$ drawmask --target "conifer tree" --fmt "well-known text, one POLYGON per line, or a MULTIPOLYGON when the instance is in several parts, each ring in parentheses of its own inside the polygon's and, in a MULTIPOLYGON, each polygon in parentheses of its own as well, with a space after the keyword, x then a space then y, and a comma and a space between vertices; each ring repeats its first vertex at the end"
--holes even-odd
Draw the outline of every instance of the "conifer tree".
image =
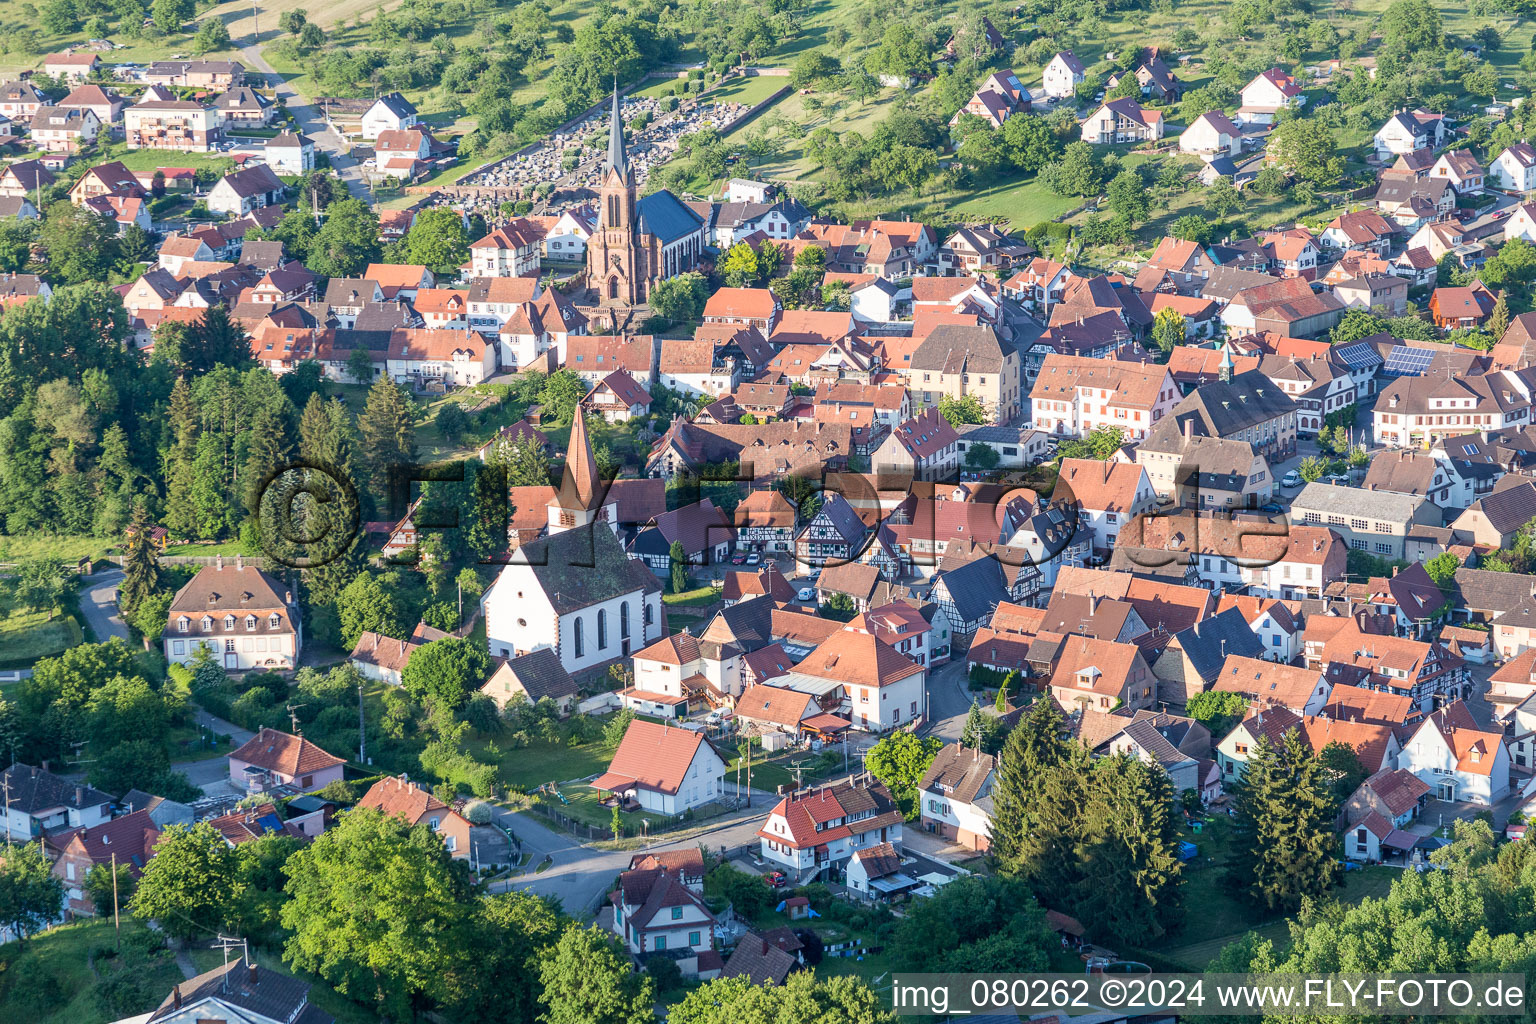
POLYGON ((253 515, 258 514, 264 486, 273 472, 287 463, 290 448, 287 426, 282 416, 271 408, 263 406, 256 409, 250 423, 244 472, 246 509, 253 515))
MULTIPOLYGON (((355 437, 343 404, 326 400, 312 393, 300 418, 298 451, 299 459, 305 466, 305 481, 333 498, 328 502, 305 502, 304 512, 321 520, 305 528, 317 536, 342 535, 352 527, 352 517, 363 517, 371 506, 366 489, 359 487, 355 437), (352 483, 353 491, 348 495, 338 484, 338 480, 352 483)), ((336 556, 303 570, 308 599, 315 605, 330 605, 362 569, 364 559, 360 536, 336 556)))
POLYGON ((1061 738, 1064 720, 1054 700, 1043 696, 1010 733, 1000 754, 994 791, 994 813, 991 832, 991 853, 1005 873, 1018 873, 1023 837, 1030 827, 1030 815, 1035 788, 1044 770, 1060 762, 1065 752, 1065 745, 1061 738))
POLYGON ((1253 744, 1241 777, 1232 784, 1236 856, 1229 869, 1229 880, 1244 891, 1252 902, 1273 911, 1294 911, 1305 897, 1318 897, 1338 880, 1337 839, 1333 826, 1337 810, 1323 763, 1295 729, 1287 732, 1278 747, 1262 736, 1253 744))
POLYGON ((1495 304, 1487 323, 1487 330, 1491 337, 1496 341, 1500 340, 1509 327, 1510 321, 1510 312, 1505 292, 1501 290, 1497 296, 1495 304))
POLYGON ((1075 913, 1098 932, 1145 944, 1173 930, 1182 918, 1181 877, 1173 787, 1163 767, 1124 755, 1096 760, 1089 778, 1089 796, 1083 815, 1078 857, 1084 871, 1072 904, 1075 913))
POLYGON ((984 733, 984 725, 981 709, 974 698, 969 710, 960 741, 962 746, 973 747, 979 747, 984 733))
POLYGON ((165 524, 170 532, 179 538, 197 537, 197 520, 191 492, 195 482, 194 462, 200 430, 200 412, 185 377, 178 377, 171 392, 168 414, 172 444, 167 456, 166 472, 168 484, 165 524))
POLYGON ((133 520, 133 535, 128 538, 123 566, 124 578, 118 589, 120 608, 126 618, 131 618, 139 603, 160 587, 160 573, 158 561, 158 550, 150 535, 151 524, 146 507, 142 502, 135 504, 133 520))
POLYGON ((391 473, 396 475, 415 458, 414 417, 410 399, 403 389, 384 375, 370 389, 363 412, 359 419, 359 429, 362 440, 362 452, 371 478, 378 487, 390 482, 391 473))

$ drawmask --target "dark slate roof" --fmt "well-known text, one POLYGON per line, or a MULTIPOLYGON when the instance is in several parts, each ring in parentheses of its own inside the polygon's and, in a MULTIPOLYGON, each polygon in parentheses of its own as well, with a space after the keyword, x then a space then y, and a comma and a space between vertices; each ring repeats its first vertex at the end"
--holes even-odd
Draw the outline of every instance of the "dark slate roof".
MULTIPOLYGON (((772 615, 775 604, 769 595, 760 595, 737 603, 719 612, 716 617, 730 632, 736 647, 746 653, 752 653, 769 645, 773 641, 772 615)), ((712 630, 713 620, 701 635, 706 635, 712 630)))
POLYGON ((941 324, 933 329, 928 336, 913 352, 910 362, 912 370, 935 370, 948 373, 972 372, 985 373, 1001 373, 1007 355, 993 328, 983 325, 941 324))
POLYGON ((839 494, 835 494, 826 500, 818 515, 819 519, 823 514, 845 542, 856 544, 861 541, 867 532, 867 527, 851 504, 839 494))
POLYGON ((534 702, 546 696, 555 699, 576 694, 579 687, 561 663, 553 648, 542 648, 512 659, 506 666, 534 702))
POLYGON ((658 592, 662 587, 656 576, 640 562, 627 557, 610 527, 603 523, 594 523, 526 543, 512 554, 511 563, 529 565, 558 614, 567 614, 638 590, 646 593, 658 592))
POLYGON ((1482 497, 1473 507, 1480 509, 1493 528, 1502 534, 1513 532, 1536 516, 1536 487, 1528 482, 1522 482, 1482 497))
POLYGON ((112 797, 106 793, 69 781, 42 769, 16 762, 5 771, 3 778, 8 794, 9 808, 31 814, 62 806, 80 809, 112 802, 112 797))
POLYGON ((999 603, 1011 599, 1005 586, 997 559, 982 557, 939 574, 961 619, 965 621, 972 621, 989 617, 999 603))
POLYGON ((1502 614, 1513 610, 1529 598, 1535 582, 1527 575, 1461 568, 1455 572, 1453 595, 1455 601, 1462 609, 1492 612, 1502 614))
POLYGON ((1232 381, 1215 381, 1203 385, 1182 400, 1171 414, 1182 430, 1184 421, 1193 418, 1195 432, 1217 437, 1227 437, 1254 426, 1296 411, 1296 403, 1272 381, 1256 369, 1233 375, 1232 381))
MULTIPOLYGON (((248 967, 242 957, 178 984, 181 1007, 186 1008, 201 1000, 213 998, 273 1020, 291 1021, 295 1024, 330 1024, 334 1019, 308 1004, 309 983, 267 968, 248 967)), ((177 1014, 175 993, 168 995, 148 1019, 151 1023, 177 1014)))
POLYGON ((669 191, 661 190, 639 199, 637 207, 642 232, 653 235, 664 244, 669 243, 699 229, 703 223, 700 217, 669 191))
POLYGON ((416 108, 398 92, 392 92, 378 98, 376 102, 381 103, 392 113, 397 117, 403 118, 416 113, 416 108))
POLYGON ((1176 634, 1175 640, 1193 665, 1196 671, 1208 685, 1215 682, 1227 657, 1234 655, 1253 658, 1260 658, 1264 652, 1262 643, 1249 626, 1238 608, 1234 607, 1217 615, 1207 618, 1176 634))

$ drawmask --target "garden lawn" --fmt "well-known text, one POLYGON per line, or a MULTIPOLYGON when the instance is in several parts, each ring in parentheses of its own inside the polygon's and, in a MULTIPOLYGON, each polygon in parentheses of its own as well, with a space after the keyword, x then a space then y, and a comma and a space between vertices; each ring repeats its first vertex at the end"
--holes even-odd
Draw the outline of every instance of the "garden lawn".
POLYGON ((0 605, 0 668, 17 668, 29 666, 40 659, 57 655, 83 642, 82 628, 74 617, 55 607, 51 622, 46 612, 25 611, 0 605))
MULTIPOLYGON (((614 750, 601 741, 579 746, 552 743, 542 739, 532 739, 528 746, 520 749, 507 749, 501 744, 499 779, 508 786, 528 792, 548 782, 560 783, 583 778, 605 770, 614 750)), ((487 759, 487 739, 470 742, 468 750, 478 758, 487 759)))
POLYGON ((720 590, 712 585, 707 584, 703 586, 675 593, 663 593, 662 602, 670 607, 700 607, 712 604, 719 600, 720 590))

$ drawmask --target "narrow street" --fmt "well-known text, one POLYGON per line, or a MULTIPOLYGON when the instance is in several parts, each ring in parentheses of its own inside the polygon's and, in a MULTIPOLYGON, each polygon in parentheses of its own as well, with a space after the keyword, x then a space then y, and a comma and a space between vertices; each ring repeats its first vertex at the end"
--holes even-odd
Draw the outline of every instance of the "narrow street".
POLYGON ((332 167, 344 182, 351 196, 369 202, 372 196, 363 178, 361 168, 355 159, 349 155, 346 141, 326 124, 322 111, 313 105, 309 99, 298 94, 271 66, 261 55, 259 45, 254 40, 241 44, 240 53, 249 73, 253 71, 265 77, 298 123, 300 131, 314 140, 318 148, 328 154, 332 167))

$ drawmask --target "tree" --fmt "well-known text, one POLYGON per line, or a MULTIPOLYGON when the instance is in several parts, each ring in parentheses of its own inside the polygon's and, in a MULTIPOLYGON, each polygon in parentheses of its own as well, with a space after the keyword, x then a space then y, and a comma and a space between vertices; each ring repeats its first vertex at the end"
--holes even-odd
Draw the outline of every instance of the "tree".
POLYGON ((867 752, 865 764, 868 770, 888 787, 909 820, 914 819, 917 813, 917 786, 943 744, 937 737, 920 737, 905 731, 898 731, 883 738, 867 752))
POLYGON ((136 881, 132 875, 131 864, 124 860, 118 860, 115 873, 110 864, 97 864, 88 871, 85 878, 84 889, 98 915, 106 916, 116 909, 127 909, 128 903, 136 889, 136 881), (114 893, 117 904, 114 909, 114 893))
POLYGON ((539 394, 539 400, 546 414, 553 417, 558 423, 567 424, 573 422, 578 406, 587 393, 586 383, 573 371, 564 367, 546 377, 539 394))
POLYGON ((314 273, 327 277, 346 277, 358 275, 369 263, 378 261, 381 252, 378 219, 373 210, 360 199, 342 199, 327 208, 325 222, 316 233, 308 248, 306 264, 314 273))
POLYGON ((1287 732, 1278 747, 1262 736, 1252 745, 1241 776, 1228 787, 1234 796, 1234 846, 1236 851, 1227 877, 1250 901, 1271 911, 1289 911, 1300 905, 1303 897, 1318 897, 1334 884, 1340 874, 1335 851, 1337 841, 1333 826, 1336 807, 1325 767, 1296 729, 1287 732))
POLYGON ((228 923, 243 891, 235 851, 211 825, 202 822, 191 827, 175 823, 162 831, 154 855, 145 866, 129 907, 137 918, 156 921, 166 933, 184 940, 211 933, 228 923))
POLYGON ((1187 214, 1175 219, 1170 228, 1170 233, 1173 237, 1183 240, 1204 244, 1209 241, 1212 233, 1212 226, 1209 220, 1194 214, 1187 214))
POLYGON ((1399 57, 1415 54, 1436 55, 1445 45, 1440 13, 1429 0, 1395 0, 1382 15, 1379 24, 1383 50, 1399 57))
POLYGON ((958 398, 944 395, 939 398, 939 413, 953 426, 957 427, 968 424, 985 424, 988 420, 987 411, 976 395, 964 395, 958 398))
POLYGON ((739 288, 749 287, 758 281, 760 274, 759 259, 756 251, 749 243, 741 242, 731 246, 722 258, 719 269, 728 287, 739 288))
POLYGON ((1486 326, 1487 333, 1496 340, 1501 339, 1509 327, 1510 319, 1510 312, 1506 294, 1503 290, 1500 290, 1486 326))
POLYGON ((1168 306, 1161 310, 1155 315, 1152 330, 1152 338, 1162 352, 1169 353, 1186 340, 1186 322, 1184 316, 1175 308, 1168 306))
POLYGON ((1322 187, 1333 185, 1343 175, 1344 159, 1338 155, 1334 131, 1320 118, 1302 118, 1298 117, 1281 121, 1271 133, 1268 151, 1278 164, 1289 169, 1293 174, 1315 186, 1322 187))
POLYGON ((159 30, 166 33, 180 32, 184 23, 195 15, 195 0, 153 0, 151 7, 153 21, 159 30))
POLYGON ((609 747, 616 748, 622 740, 626 733, 631 722, 635 720, 636 716, 632 709, 623 708, 612 716, 604 727, 604 741, 609 747))
POLYGON ((46 856, 39 841, 12 849, 0 863, 0 924, 17 938, 19 945, 24 946, 26 938, 58 918, 63 906, 64 890, 62 882, 52 874, 52 865, 46 856))
POLYGON ((1336 804, 1341 804, 1351 796, 1369 774, 1363 766, 1355 749, 1340 741, 1334 740, 1326 744, 1318 755, 1325 774, 1331 781, 1330 789, 1336 804))
POLYGON ((489 678, 492 664, 483 644, 466 639, 449 637, 427 643, 413 653, 402 675, 402 688, 419 700, 438 702, 456 710, 464 704, 470 694, 489 678))
POLYGON ((680 540, 674 540, 669 547, 670 577, 671 590, 673 594, 685 592, 688 585, 688 564, 685 550, 680 540))
POLYGON ((305 24, 299 34, 298 41, 300 47, 306 50, 314 50, 324 45, 326 41, 325 32, 320 26, 314 23, 305 24))
POLYGON ((413 626, 407 622, 400 595, 393 589, 385 585, 380 576, 372 572, 363 572, 344 587, 337 599, 337 614, 339 619, 342 644, 349 650, 355 646, 362 632, 368 631, 404 640, 413 626))
POLYGON ((1207 726, 1214 738, 1224 737, 1246 714, 1249 704, 1243 695, 1234 692, 1213 690, 1201 693, 1189 698, 1186 707, 1187 715, 1207 726))
POLYGON ((1225 217, 1242 208, 1242 198, 1229 176, 1222 176, 1215 179, 1206 191, 1203 206, 1208 213, 1216 217, 1225 217))
POLYGON ((1133 169, 1127 169, 1120 172, 1110 180, 1106 188, 1106 194, 1115 213, 1127 217, 1133 224, 1146 220, 1150 207, 1149 195, 1140 175, 1133 169))
POLYGON ((691 321, 700 317, 708 297, 708 286, 703 276, 696 272, 691 271, 656 282, 649 295, 649 304, 654 314, 675 323, 691 321))
POLYGON ((401 263, 424 265, 440 275, 453 273, 468 260, 470 240, 464 229, 463 218, 459 211, 446 207, 435 207, 419 213, 402 244, 401 263))
POLYGON ((882 1008, 878 997, 863 980, 853 976, 820 977, 813 971, 797 971, 790 974, 782 985, 755 986, 745 977, 718 978, 690 991, 669 1009, 669 1024, 737 1024, 744 1021, 772 1021, 776 1024, 894 1024, 899 1019, 882 1008))
POLYGON ((215 16, 206 18, 199 26, 192 43, 193 49, 200 54, 224 50, 231 46, 231 37, 227 26, 222 19, 215 16))
POLYGON ((68 283, 105 282, 118 257, 117 225, 114 220, 87 207, 77 207, 66 199, 48 206, 38 239, 47 253, 50 273, 68 283))
POLYGON ((1037 173, 1060 157, 1063 150, 1060 138, 1045 117, 1016 113, 1005 121, 1000 131, 1005 156, 1019 169, 1031 173, 1037 173))
POLYGON ((1018 870, 1024 855, 1024 842, 1034 808, 1034 787, 1045 770, 1060 763, 1067 749, 1063 739, 1065 720, 1054 699, 1047 697, 1038 700, 1008 736, 998 760, 994 792, 995 811, 991 835, 993 857, 1003 870, 1018 870))
POLYGON ((291 35, 298 35, 308 22, 306 9, 290 9, 282 13, 279 17, 279 25, 282 31, 291 35))
POLYGON ((415 458, 414 414, 408 394, 387 375, 381 375, 370 389, 362 415, 357 419, 362 441, 363 455, 371 470, 375 480, 379 484, 406 471, 415 458))
POLYGON ((1424 562, 1425 569, 1438 586, 1444 591, 1448 593, 1453 585, 1455 573, 1461 566, 1461 561, 1454 553, 1444 552, 1424 562))
POLYGON ((539 970, 539 980, 543 988, 540 1000, 545 1009, 540 1019, 544 1024, 652 1024, 655 1018, 652 1008, 653 995, 651 979, 631 969, 627 955, 613 936, 596 928, 569 923, 552 948, 543 953, 539 970))
POLYGON ((1345 311, 1344 315, 1330 333, 1331 343, 1336 346, 1346 344, 1387 330, 1387 322, 1361 307, 1351 307, 1345 311))
POLYGON ((1098 194, 1104 179, 1104 169, 1102 161, 1089 143, 1079 140, 1066 146, 1059 160, 1048 165, 1040 171, 1041 180, 1056 194, 1068 196, 1093 196, 1098 194))
POLYGON ((995 469, 999 464, 1001 458, 996 448, 989 444, 973 440, 969 445, 966 455, 965 463, 968 468, 983 472, 995 469))
POLYGON ((1298 467, 1298 472, 1304 481, 1309 483, 1318 481, 1327 472, 1328 462, 1317 456, 1308 456, 1301 461, 1298 467))
POLYGON ((350 352, 346 360, 347 371, 355 383, 367 384, 372 382, 374 374, 374 365, 373 358, 368 349, 360 345, 350 352))
POLYGON ((456 982, 472 964, 472 892, 468 873, 453 861, 442 839, 425 824, 415 825, 372 809, 355 808, 339 818, 339 823, 293 854, 286 863, 288 901, 280 909, 280 922, 291 934, 284 947, 285 960, 297 970, 312 972, 355 1001, 372 1004, 379 1014, 398 1020, 412 1016, 428 1002, 448 1003, 456 994, 456 982))

